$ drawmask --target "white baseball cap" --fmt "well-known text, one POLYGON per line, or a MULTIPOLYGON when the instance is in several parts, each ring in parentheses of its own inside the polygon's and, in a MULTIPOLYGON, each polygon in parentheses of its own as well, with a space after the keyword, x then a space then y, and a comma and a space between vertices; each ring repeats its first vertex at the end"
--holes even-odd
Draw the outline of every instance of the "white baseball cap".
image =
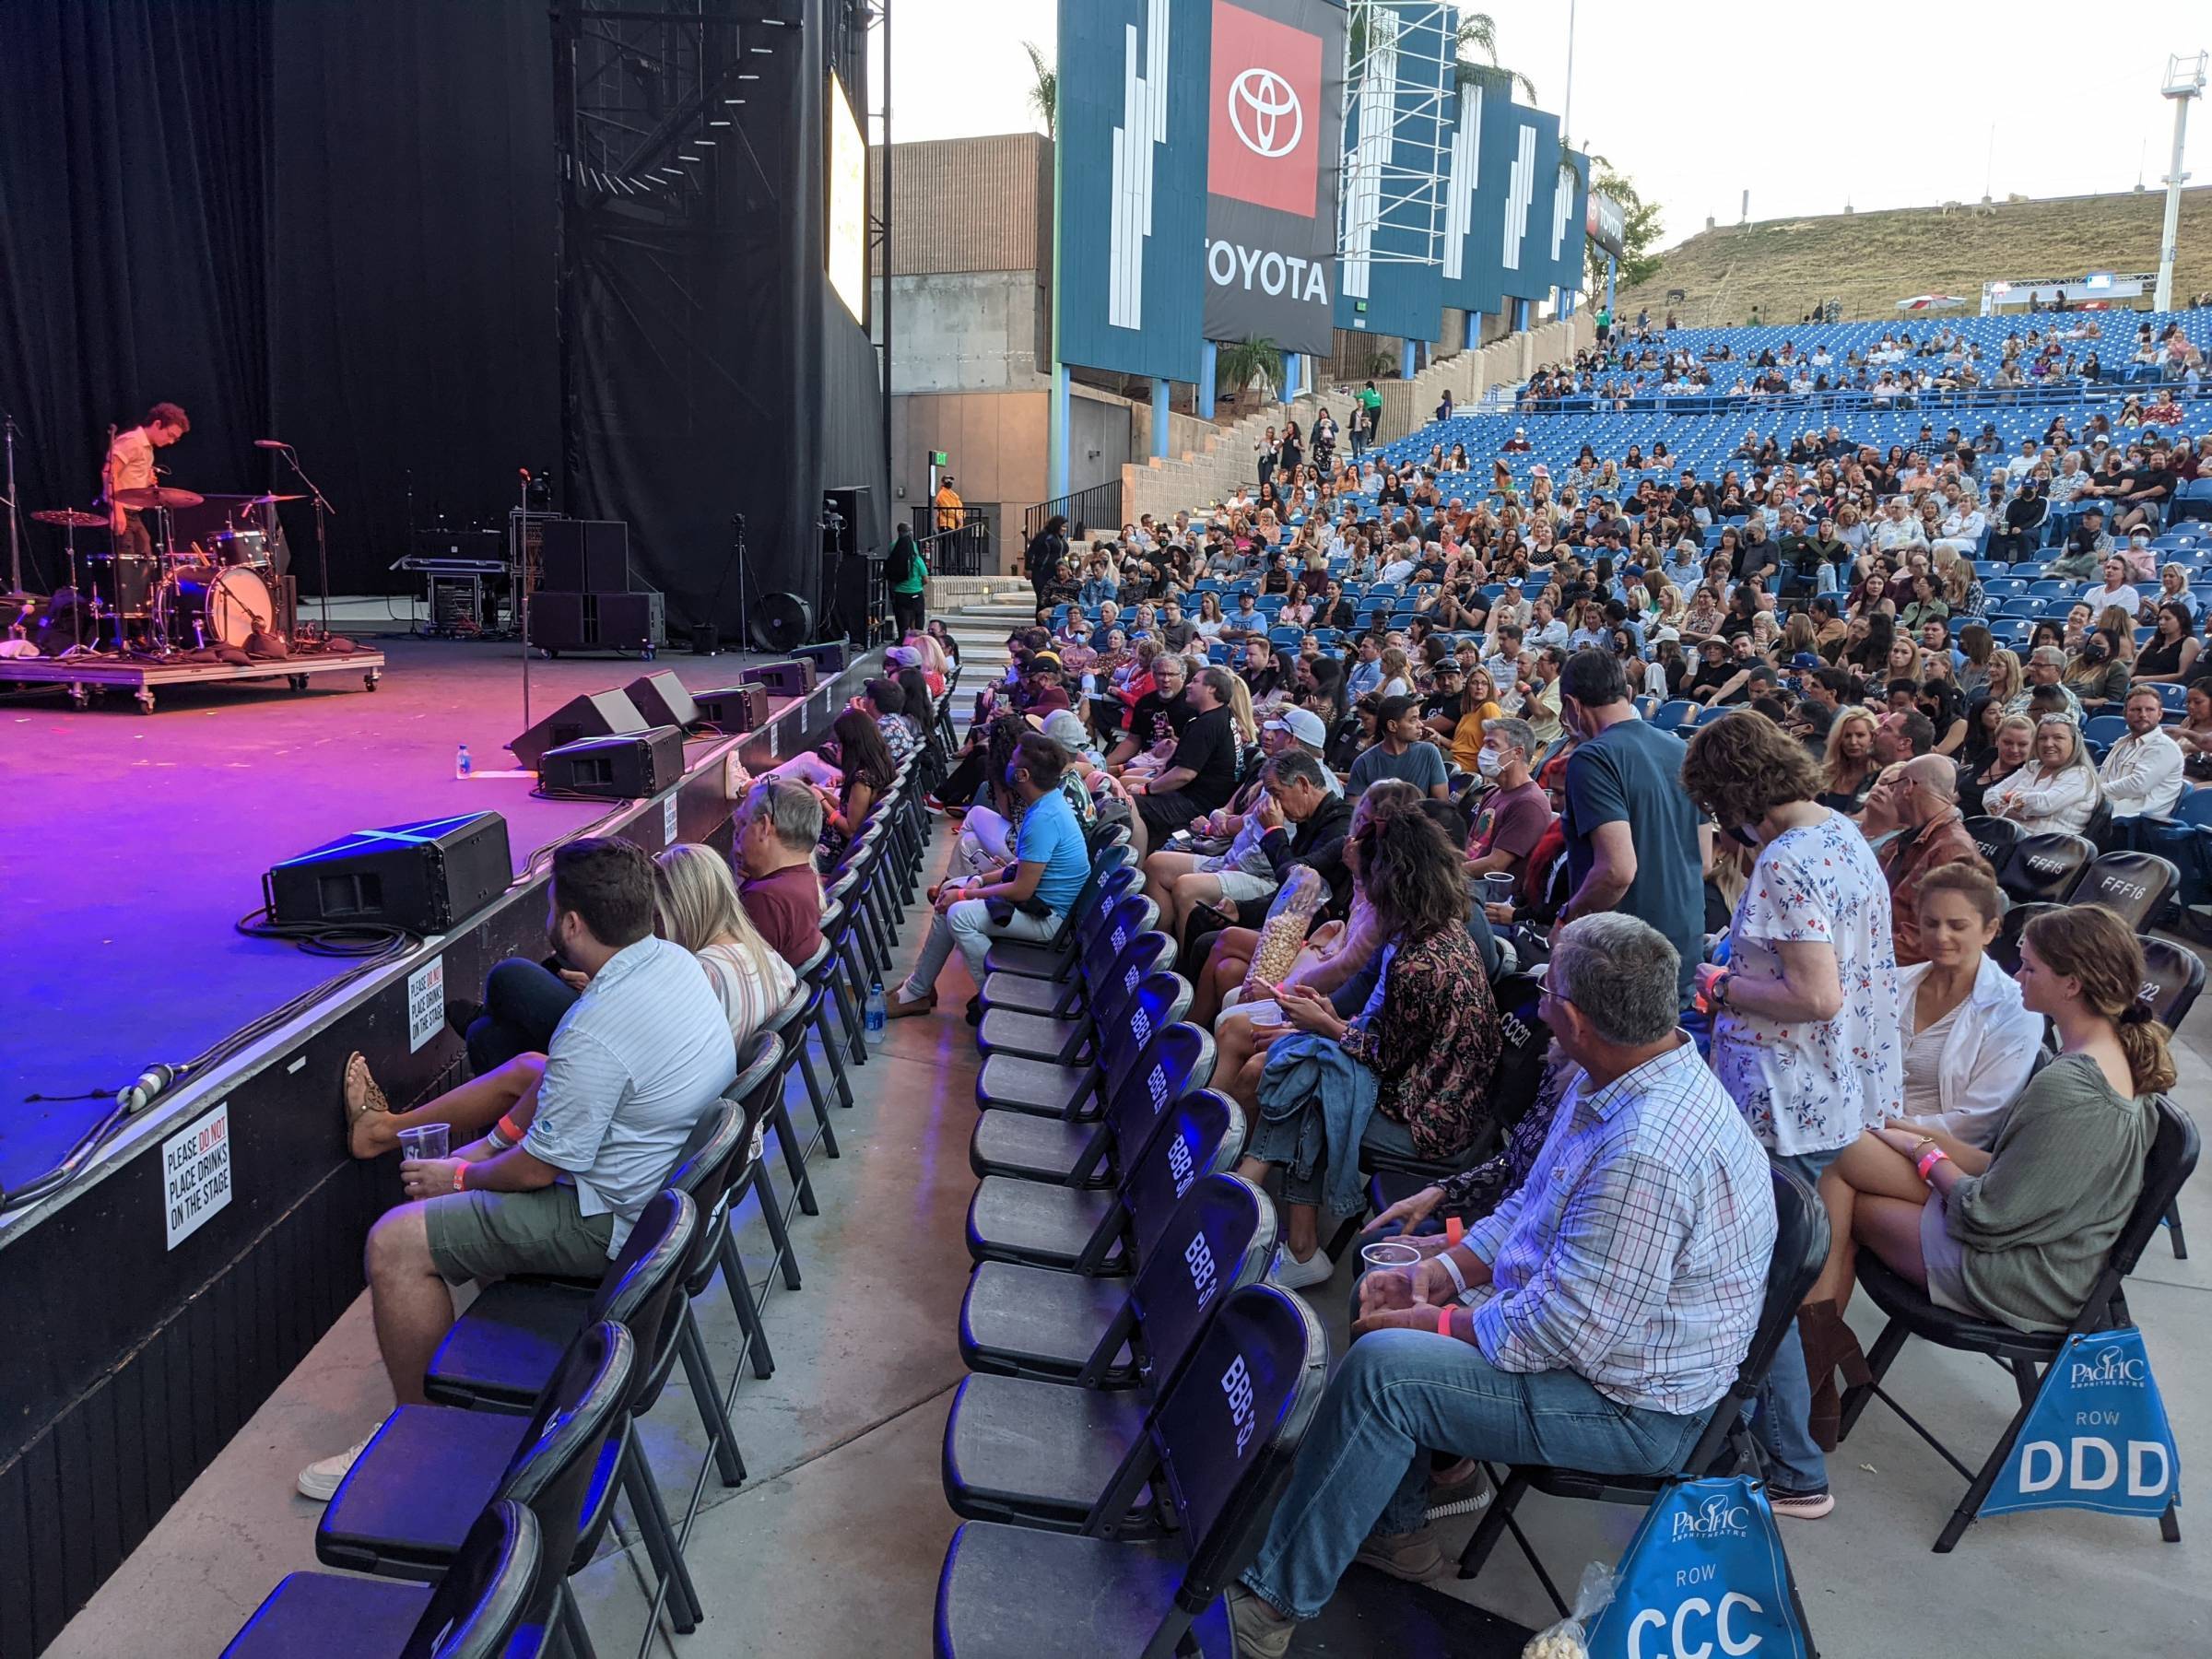
POLYGON ((1292 706, 1282 710, 1265 723, 1265 729, 1288 731, 1298 742, 1308 747, 1320 747, 1325 744, 1327 735, 1326 728, 1320 717, 1308 708, 1292 706))

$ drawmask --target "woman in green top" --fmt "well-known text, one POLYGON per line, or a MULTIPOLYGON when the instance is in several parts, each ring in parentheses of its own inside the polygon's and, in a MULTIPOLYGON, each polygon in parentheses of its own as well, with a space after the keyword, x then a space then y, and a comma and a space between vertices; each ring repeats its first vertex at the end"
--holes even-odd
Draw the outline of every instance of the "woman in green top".
POLYGON ((2076 1316, 2137 1199, 2156 1122, 2153 1099, 2176 1082, 2166 1028, 2153 1021, 2139 993, 2147 974, 2135 935, 2110 910, 2082 903, 2042 913, 2024 929, 2018 980, 2026 1010, 2051 1018, 2060 1041, 2060 1054, 2033 1076, 2013 1103, 1987 1153, 1898 1128, 1873 1131, 1900 1155, 1888 1167, 1853 1176, 1852 1233, 1900 1275, 1926 1288, 1936 1305, 2026 1330, 2063 1330, 2076 1316))

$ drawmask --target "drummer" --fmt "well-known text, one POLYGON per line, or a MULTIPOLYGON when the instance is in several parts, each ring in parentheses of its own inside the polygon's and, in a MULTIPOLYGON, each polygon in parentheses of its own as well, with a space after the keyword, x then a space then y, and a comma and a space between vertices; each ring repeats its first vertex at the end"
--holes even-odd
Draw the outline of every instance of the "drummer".
POLYGON ((155 488, 158 485, 155 452, 173 444, 191 429, 187 413, 175 403, 160 402, 152 406, 144 425, 116 433, 106 457, 103 496, 111 510, 110 524, 115 537, 114 551, 120 557, 151 558, 151 541, 141 512, 114 505, 115 496, 124 491, 155 488))

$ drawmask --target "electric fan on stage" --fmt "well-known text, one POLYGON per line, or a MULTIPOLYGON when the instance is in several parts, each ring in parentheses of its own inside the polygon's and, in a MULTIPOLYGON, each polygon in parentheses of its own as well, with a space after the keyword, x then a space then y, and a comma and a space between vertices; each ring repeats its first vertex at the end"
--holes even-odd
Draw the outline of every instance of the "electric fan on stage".
POLYGON ((812 637, 814 621, 812 608, 805 599, 790 592, 780 592, 762 596, 751 610, 749 641, 756 651, 785 656, 812 637))

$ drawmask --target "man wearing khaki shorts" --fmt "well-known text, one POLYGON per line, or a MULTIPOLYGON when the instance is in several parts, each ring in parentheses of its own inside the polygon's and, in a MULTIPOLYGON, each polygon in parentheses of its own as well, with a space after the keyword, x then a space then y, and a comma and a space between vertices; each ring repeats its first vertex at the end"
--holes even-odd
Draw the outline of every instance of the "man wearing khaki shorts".
MULTIPOLYGON (((587 1277, 603 1273, 643 1207, 666 1180, 692 1129, 735 1076, 735 1047, 725 1012, 697 959, 678 945, 654 936, 652 861, 627 841, 587 838, 562 845, 553 859, 547 937, 556 956, 588 976, 587 986, 556 1029, 535 1083, 490 1131, 450 1158, 403 1162, 402 1185, 410 1201, 386 1214, 371 1231, 365 1254, 379 1348, 398 1403, 421 1403, 426 1370, 454 1319, 451 1285, 524 1272, 587 1277)), ((329 1499, 361 1450, 359 1446, 302 1471, 298 1488, 309 1498, 329 1499)))

